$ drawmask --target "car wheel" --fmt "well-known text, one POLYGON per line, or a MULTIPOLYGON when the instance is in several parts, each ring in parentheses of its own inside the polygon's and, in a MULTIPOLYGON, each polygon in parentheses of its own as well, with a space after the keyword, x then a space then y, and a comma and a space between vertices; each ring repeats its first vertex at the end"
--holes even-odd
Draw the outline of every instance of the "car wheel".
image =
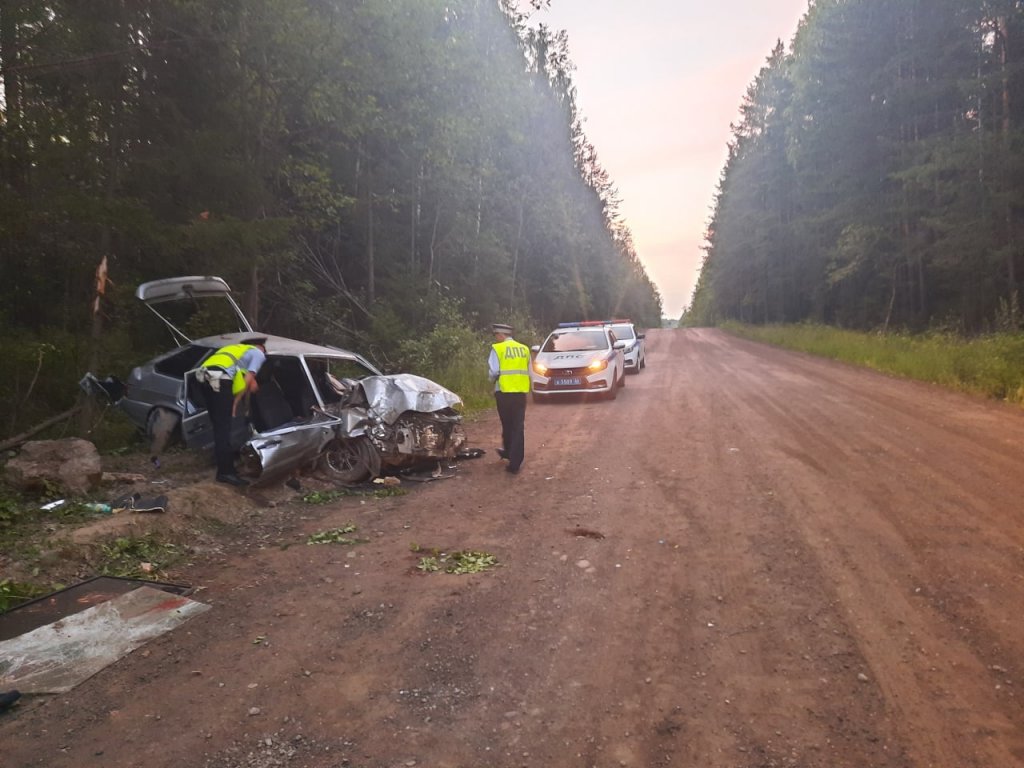
POLYGON ((160 454, 180 436, 180 417, 178 413, 168 408, 156 407, 151 410, 147 419, 145 434, 150 440, 150 453, 155 456, 160 454))
POLYGON ((376 457, 376 450, 364 436, 352 439, 334 439, 325 447, 318 460, 318 467, 333 480, 346 484, 354 484, 364 481, 374 473, 374 466, 379 467, 379 460, 375 461, 376 457))
POLYGON ((645 357, 642 357, 640 361, 640 366, 639 364, 638 372, 646 367, 645 357))
POLYGON ((548 399, 546 396, 539 396, 535 393, 531 393, 531 402, 536 405, 546 404, 548 399))
POLYGON ((618 385, 621 389, 626 386, 626 372, 624 368, 622 369, 618 385))

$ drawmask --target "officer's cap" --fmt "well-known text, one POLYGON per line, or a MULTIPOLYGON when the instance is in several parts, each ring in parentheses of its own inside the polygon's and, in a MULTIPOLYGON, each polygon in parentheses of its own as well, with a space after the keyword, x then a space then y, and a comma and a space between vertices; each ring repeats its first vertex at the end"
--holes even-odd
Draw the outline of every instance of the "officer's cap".
POLYGON ((491 327, 493 333, 499 333, 509 335, 514 331, 511 325, 498 323, 494 323, 491 327))

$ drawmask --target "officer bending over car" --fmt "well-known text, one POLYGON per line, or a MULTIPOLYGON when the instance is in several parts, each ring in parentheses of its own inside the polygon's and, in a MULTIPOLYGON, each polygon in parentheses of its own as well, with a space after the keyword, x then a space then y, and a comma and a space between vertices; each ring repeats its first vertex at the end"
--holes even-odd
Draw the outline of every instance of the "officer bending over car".
POLYGON ((231 441, 233 417, 245 395, 259 391, 256 375, 266 361, 266 337, 253 337, 239 343, 222 347, 204 361, 196 374, 204 396, 213 431, 217 481, 239 487, 248 485, 248 481, 238 476, 234 464, 234 452, 231 441))

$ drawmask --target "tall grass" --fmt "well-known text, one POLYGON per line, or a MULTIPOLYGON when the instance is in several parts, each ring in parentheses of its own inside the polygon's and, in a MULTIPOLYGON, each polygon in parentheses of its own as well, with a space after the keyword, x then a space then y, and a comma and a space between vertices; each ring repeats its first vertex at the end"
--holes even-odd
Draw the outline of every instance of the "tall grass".
POLYGON ((921 335, 863 333, 810 324, 759 326, 728 324, 723 328, 741 337, 847 362, 903 377, 938 384, 945 387, 1024 405, 1024 334, 999 333, 971 339, 965 339, 948 333, 932 333, 921 335))

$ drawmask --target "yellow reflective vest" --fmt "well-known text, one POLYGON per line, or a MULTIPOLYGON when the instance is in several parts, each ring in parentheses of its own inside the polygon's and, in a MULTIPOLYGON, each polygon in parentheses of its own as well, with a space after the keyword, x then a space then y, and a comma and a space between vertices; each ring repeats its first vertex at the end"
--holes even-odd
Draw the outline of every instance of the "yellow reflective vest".
POLYGON ((497 356, 499 368, 498 390, 505 393, 526 393, 530 391, 530 378, 529 374, 530 358, 530 351, 527 346, 511 339, 491 345, 497 356))
POLYGON ((253 345, 239 343, 239 344, 228 345, 219 349, 201 364, 201 368, 221 368, 227 373, 234 369, 232 377, 232 394, 237 395, 245 390, 245 376, 247 372, 238 365, 243 354, 254 347, 253 345))

